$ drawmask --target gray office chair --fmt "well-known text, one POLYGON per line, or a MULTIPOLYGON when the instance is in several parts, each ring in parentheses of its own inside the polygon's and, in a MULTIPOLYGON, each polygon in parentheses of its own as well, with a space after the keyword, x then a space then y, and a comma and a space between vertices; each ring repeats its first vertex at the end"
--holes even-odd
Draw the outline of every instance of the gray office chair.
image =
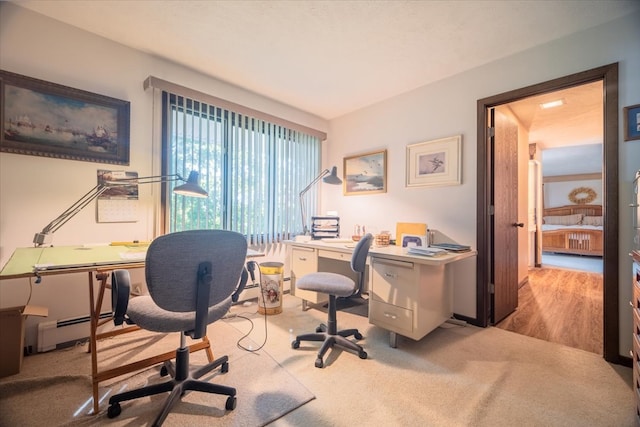
POLYGON ((337 330, 337 297, 349 297, 360 293, 364 285, 366 264, 366 260, 373 238, 372 234, 366 234, 358 243, 354 250, 351 261, 351 269, 357 273, 357 283, 347 276, 329 272, 316 272, 305 275, 296 281, 296 287, 300 289, 329 294, 328 311, 328 321, 326 325, 322 324, 316 329, 316 333, 298 335, 291 345, 294 350, 300 347, 300 341, 322 341, 323 343, 317 355, 315 366, 321 369, 324 365, 323 358, 328 350, 335 346, 345 349, 355 351, 361 359, 367 359, 367 354, 361 346, 346 338, 352 336, 358 340, 362 339, 360 332, 356 329, 337 330))
MULTIPOLYGON (((114 418, 121 413, 120 402, 171 391, 153 425, 161 425, 169 413, 172 407, 187 390, 227 395, 225 409, 232 410, 236 407, 235 388, 197 380, 219 366, 222 373, 228 372, 228 356, 223 356, 196 370, 189 372, 189 349, 186 343, 186 336, 196 339, 206 337, 207 325, 221 318, 228 312, 242 272, 247 250, 247 240, 239 233, 221 230, 199 230, 173 233, 159 237, 150 244, 146 256, 145 273, 149 295, 130 298, 125 314, 121 308, 116 315, 121 317, 116 322, 124 317, 144 329, 157 332, 181 332, 180 346, 176 351, 175 367, 164 364, 162 375, 170 373, 172 377, 169 381, 114 395, 109 399, 108 418, 114 418)), ((120 295, 127 291, 120 289, 116 293, 120 295)))

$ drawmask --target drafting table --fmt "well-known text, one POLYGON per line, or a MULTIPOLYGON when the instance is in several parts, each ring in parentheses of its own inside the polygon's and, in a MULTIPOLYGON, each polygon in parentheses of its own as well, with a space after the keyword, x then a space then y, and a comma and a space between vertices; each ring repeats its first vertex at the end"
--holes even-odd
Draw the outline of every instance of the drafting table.
MULTIPOLYGON (((126 373, 137 371, 175 358, 175 351, 169 352, 100 372, 98 366, 97 344, 98 340, 138 330, 139 326, 131 326, 99 333, 98 328, 106 323, 111 322, 112 318, 100 319, 100 312, 111 271, 118 269, 129 269, 144 268, 147 245, 139 244, 123 245, 95 245, 17 248, 0 273, 0 279, 35 278, 41 279, 51 275, 88 272, 90 307, 90 344, 88 350, 91 354, 91 370, 93 390, 93 414, 99 413, 99 383, 126 373)), ((205 350, 210 361, 214 360, 209 341, 205 334, 202 341, 189 346, 190 352, 205 350)), ((263 255, 249 248, 247 256, 253 257, 263 255)))

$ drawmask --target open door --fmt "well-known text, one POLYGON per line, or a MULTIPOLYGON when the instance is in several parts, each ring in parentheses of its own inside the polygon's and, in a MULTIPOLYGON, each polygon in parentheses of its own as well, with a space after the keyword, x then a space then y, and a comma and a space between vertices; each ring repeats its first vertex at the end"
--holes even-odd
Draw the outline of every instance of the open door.
POLYGON ((494 239, 492 259, 494 260, 493 266, 492 323, 496 324, 515 310, 518 305, 518 228, 525 225, 518 221, 518 126, 496 108, 492 108, 490 112, 490 128, 494 130, 488 134, 493 136, 493 164, 498 166, 494 168, 493 199, 494 212, 493 219, 493 231, 494 239))
POLYGON ((619 269, 619 235, 618 212, 619 206, 618 153, 618 63, 607 65, 477 100, 477 143, 477 253, 477 319, 471 319, 471 323, 486 328, 492 319, 498 322, 502 314, 492 314, 493 308, 503 310, 503 301, 508 301, 509 289, 502 289, 495 281, 495 272, 501 270, 493 265, 502 254, 499 242, 497 250, 493 229, 502 220, 497 220, 495 201, 503 199, 502 193, 506 186, 500 187, 496 184, 494 192, 494 174, 499 169, 503 169, 503 165, 495 162, 492 143, 494 138, 489 138, 488 134, 490 111, 497 106, 516 101, 524 98, 596 81, 602 80, 604 91, 604 137, 603 144, 604 166, 603 173, 605 198, 603 204, 605 210, 603 272, 604 302, 603 324, 604 328, 604 358, 607 362, 631 365, 631 359, 620 354, 619 269), (495 294, 490 293, 491 284, 495 284, 495 294))

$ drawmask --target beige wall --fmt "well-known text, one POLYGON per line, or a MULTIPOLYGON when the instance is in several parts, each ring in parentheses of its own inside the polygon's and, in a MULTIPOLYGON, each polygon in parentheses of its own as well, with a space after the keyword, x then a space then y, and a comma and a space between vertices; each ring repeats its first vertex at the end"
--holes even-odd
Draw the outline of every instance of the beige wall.
MULTIPOLYGON (((122 166, 4 153, 0 153, 0 265, 4 265, 16 248, 32 246, 33 235, 95 185, 97 169, 120 169, 138 172, 140 176, 148 176, 158 165, 160 153, 153 134, 153 94, 143 90, 143 82, 150 74, 207 93, 323 131, 328 131, 328 123, 323 119, 149 55, 126 47, 19 7, 9 2, 0 2, 0 69, 74 88, 129 101, 131 106, 130 165, 122 166)), ((0 308, 25 304, 31 295, 30 304, 49 306, 49 317, 42 321, 72 318, 89 314, 87 274, 48 276, 39 284, 30 283, 28 279, 0 280, 0 308)), ((94 202, 53 235, 54 245, 72 245, 90 243, 107 243, 112 241, 151 240, 154 236, 155 215, 159 200, 158 188, 153 185, 140 186, 139 218, 137 222, 112 224, 97 222, 94 202)), ((26 343, 35 347, 37 318, 28 318, 26 343)), ((282 247, 265 248, 268 255, 259 262, 271 259, 285 261, 282 247)), ((110 310, 109 295, 104 310, 110 310)))
MULTIPOLYGON (((341 166, 343 157, 378 149, 388 149, 388 192, 382 195, 341 197, 340 189, 323 191, 322 197, 324 209, 337 210, 344 219, 341 223, 347 231, 356 223, 366 222, 381 229, 392 229, 396 221, 423 221, 453 240, 475 246, 476 242, 477 106, 478 100, 615 62, 619 62, 619 107, 640 103, 640 28, 640 14, 635 14, 504 58, 381 102, 331 121, 327 163, 341 166), (463 135, 462 164, 462 186, 407 188, 405 184, 406 145, 459 134, 463 135)), ((619 147, 620 200, 618 212, 620 225, 619 244, 619 296, 620 354, 627 355, 631 345, 631 314, 629 310, 631 261, 626 255, 631 247, 629 199, 624 197, 631 194, 631 183, 640 158, 640 144, 621 141, 619 147)), ((476 282, 461 281, 454 287, 454 312, 472 317, 476 315, 476 282)), ((622 136, 622 117, 618 128, 622 136)))

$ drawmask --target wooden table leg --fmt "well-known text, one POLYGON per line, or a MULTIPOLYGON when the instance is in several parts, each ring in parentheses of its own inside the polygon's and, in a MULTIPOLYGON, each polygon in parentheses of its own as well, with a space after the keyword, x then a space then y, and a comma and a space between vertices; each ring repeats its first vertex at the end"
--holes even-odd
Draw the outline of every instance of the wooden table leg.
POLYGON ((99 410, 99 390, 97 378, 98 378, 97 357, 97 340, 96 336, 98 320, 99 320, 100 307, 95 307, 94 304, 95 299, 94 292, 94 287, 93 272, 89 272, 89 284, 90 306, 90 341, 88 350, 91 354, 92 383, 93 401, 93 414, 96 415, 99 410))

